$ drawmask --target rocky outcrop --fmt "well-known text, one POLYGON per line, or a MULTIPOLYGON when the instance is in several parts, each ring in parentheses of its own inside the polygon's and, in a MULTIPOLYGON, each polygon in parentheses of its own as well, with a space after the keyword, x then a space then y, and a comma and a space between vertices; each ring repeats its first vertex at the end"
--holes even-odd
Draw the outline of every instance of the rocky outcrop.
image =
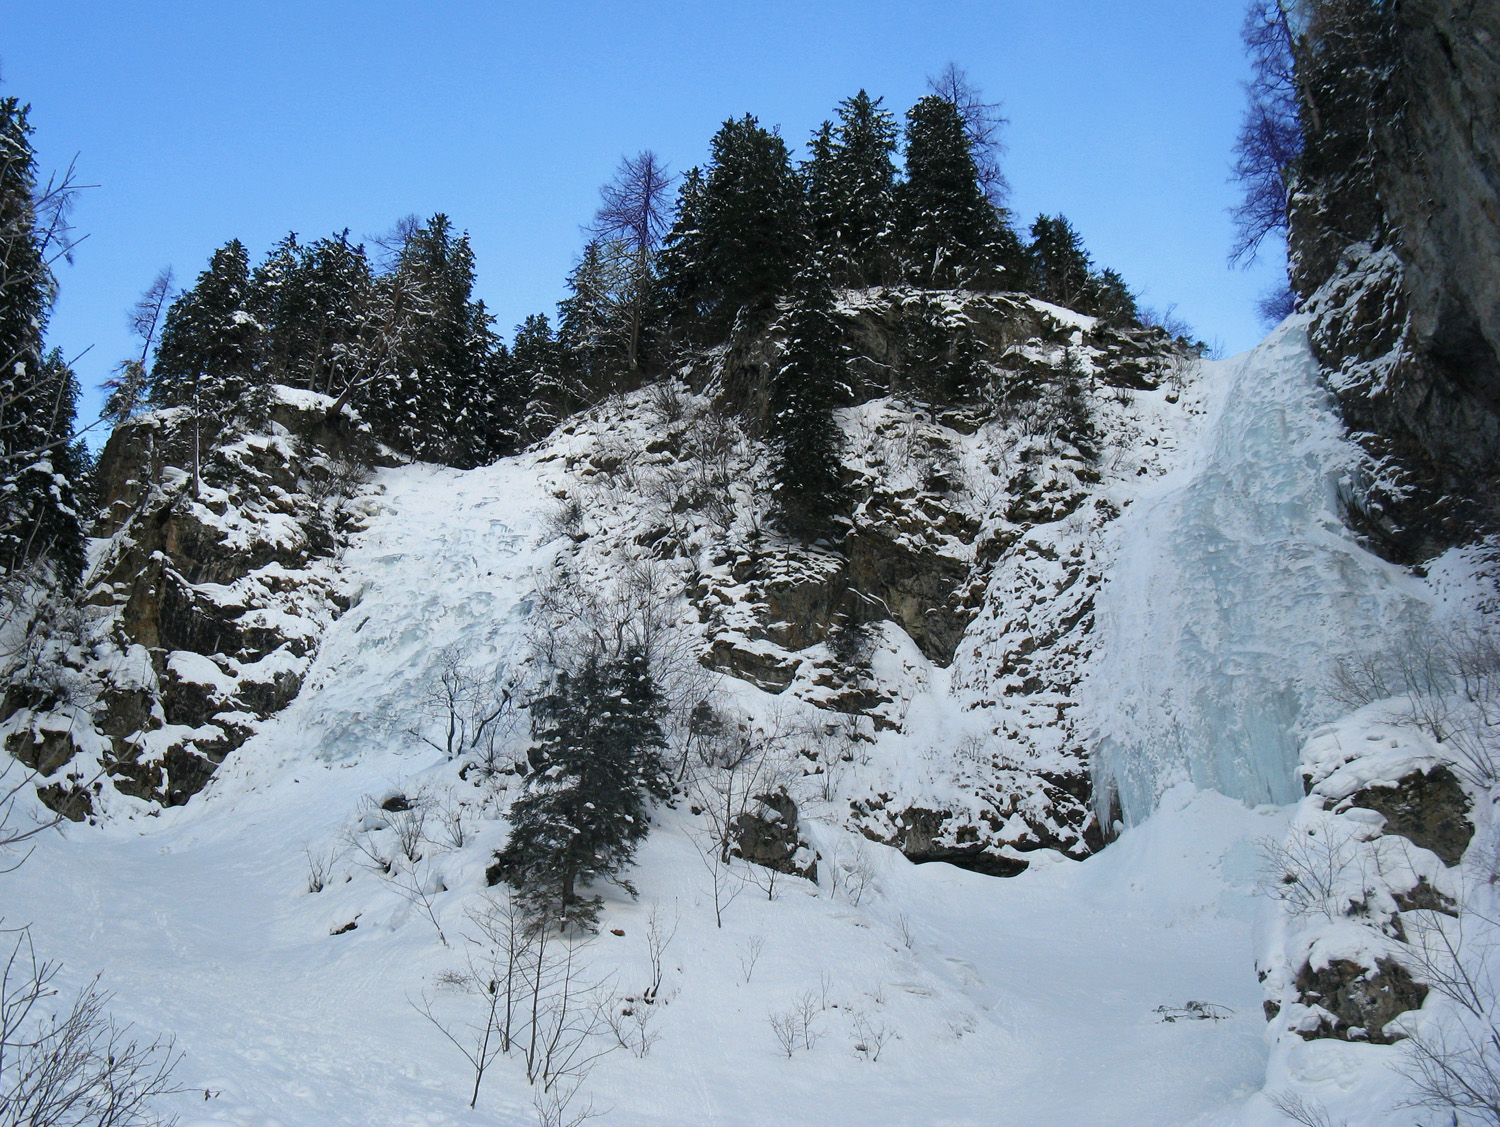
POLYGON ((800 836, 797 805, 784 789, 755 796, 750 810, 737 816, 731 824, 731 855, 768 869, 817 882, 817 852, 800 836))
POLYGON ((772 310, 758 327, 743 323, 724 345, 687 359, 674 379, 570 419, 537 453, 556 499, 567 574, 608 589, 627 568, 685 592, 696 653, 709 668, 783 700, 763 707, 782 718, 760 737, 791 754, 805 786, 849 825, 920 860, 941 860, 999 876, 1023 870, 1026 852, 1047 849, 1082 858, 1105 841, 1092 802, 1087 735, 1074 720, 1074 692, 1092 648, 1101 531, 1121 513, 1106 495, 1173 464, 1175 427, 1191 424, 1184 392, 1192 354, 1157 330, 1126 330, 1015 294, 874 289, 839 294, 849 396, 838 414, 850 507, 829 538, 811 543, 782 535, 771 518, 768 460, 761 438, 769 377, 781 363, 781 329, 772 310), (836 750, 825 746, 828 730, 854 741, 836 750), (934 725, 934 708, 954 723, 934 725))
MULTIPOLYGON (((1028 862, 1011 851, 1004 852, 987 840, 988 834, 982 835, 978 826, 955 818, 951 809, 936 810, 910 806, 895 817, 897 832, 887 844, 895 845, 910 860, 916 863, 943 862, 987 875, 1005 877, 1018 875, 1028 867, 1028 862)), ((988 826, 992 831, 999 826, 988 826)))
MULTIPOLYGON (((48 779, 55 775, 106 778, 120 793, 168 804, 183 803, 207 783, 217 765, 249 738, 258 722, 292 701, 323 630, 345 603, 331 559, 355 520, 346 502, 374 452, 352 415, 330 421, 327 400, 303 393, 274 394, 258 422, 231 424, 202 458, 201 484, 193 487, 187 417, 179 410, 146 415, 117 427, 99 460, 99 548, 85 580, 83 617, 71 639, 56 639, 54 657, 68 669, 68 698, 25 692, 31 674, 23 668, 5 702, 4 746, 48 779), (91 769, 68 768, 76 761, 93 761, 91 769)), ((84 816, 95 802, 61 777, 41 792, 71 817, 84 816)))
POLYGON ((1500 466, 1500 66, 1500 9, 1468 0, 1405 0, 1340 40, 1359 56, 1340 62, 1328 48, 1328 71, 1316 77, 1323 102, 1319 123, 1310 133, 1292 200, 1290 243, 1293 281, 1313 316, 1311 339, 1351 426, 1372 457, 1367 474, 1350 494, 1351 518, 1391 558, 1418 562, 1494 523, 1490 497, 1500 466))
POLYGON ((1301 770, 1309 786, 1282 843, 1265 854, 1273 867, 1267 874, 1279 918, 1256 962, 1266 991, 1265 1013, 1282 1031, 1309 1040, 1328 1038, 1389 1044, 1405 1035, 1389 1025, 1399 1014, 1422 1007, 1430 987, 1441 989, 1441 979, 1432 979, 1434 951, 1471 959, 1465 944, 1461 894, 1465 879, 1457 868, 1474 834, 1473 803, 1457 772, 1426 732, 1404 717, 1392 716, 1377 705, 1315 732, 1303 749, 1301 770))
POLYGON ((1424 772, 1414 772, 1390 786, 1373 786, 1357 792, 1348 800, 1350 806, 1377 811, 1385 818, 1384 832, 1404 837, 1419 847, 1431 850, 1449 867, 1459 863, 1473 836, 1472 804, 1452 770, 1445 766, 1438 766, 1424 772))
POLYGON ((1299 1030, 1304 1039, 1332 1038, 1390 1044, 1405 1035, 1386 1032, 1385 1026, 1400 1014, 1421 1007, 1429 987, 1415 981, 1407 969, 1391 959, 1380 958, 1373 969, 1351 960, 1337 959, 1318 969, 1306 966, 1297 979, 1297 989, 1305 1004, 1316 1008, 1318 1023, 1314 1028, 1299 1030))

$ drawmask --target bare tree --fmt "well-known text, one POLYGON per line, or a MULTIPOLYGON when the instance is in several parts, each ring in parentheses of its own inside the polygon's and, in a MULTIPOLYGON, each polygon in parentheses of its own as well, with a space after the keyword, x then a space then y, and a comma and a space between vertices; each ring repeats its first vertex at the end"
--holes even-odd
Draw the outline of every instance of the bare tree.
POLYGON ((740 945, 739 960, 742 970, 743 981, 748 985, 751 980, 754 969, 761 955, 765 941, 762 935, 752 935, 745 938, 740 945))
POLYGON ((1284 840, 1269 838, 1258 844, 1262 859, 1261 892, 1281 902, 1288 914, 1297 919, 1322 915, 1331 921, 1343 918, 1352 897, 1358 897, 1364 891, 1366 858, 1360 849, 1357 834, 1329 816, 1318 825, 1293 827, 1284 840))
POLYGON ((984 102, 982 90, 972 82, 967 71, 950 61, 936 77, 928 76, 927 83, 930 92, 954 104, 963 123, 976 169, 978 183, 991 204, 1002 210, 1010 194, 1010 186, 999 162, 1007 150, 1001 135, 1010 120, 1002 114, 1002 102, 984 102))
POLYGON ((482 907, 468 916, 480 935, 468 937, 467 969, 456 978, 479 1002, 478 1010, 459 1023, 440 1016, 435 998, 427 994, 410 1003, 463 1055, 475 1072, 470 1106, 475 1107, 484 1074, 500 1055, 517 1052, 524 1061, 528 1081, 546 1093, 576 1091, 597 1059, 613 1049, 600 1035, 609 1027, 608 980, 589 978, 584 972, 584 956, 591 942, 591 936, 556 932, 549 922, 526 914, 505 891, 492 891, 482 907))
POLYGON ((712 831, 706 832, 690 832, 689 838, 710 877, 710 886, 713 908, 717 927, 722 929, 724 912, 744 890, 745 881, 733 870, 731 860, 718 838, 712 831))
POLYGON ((1305 1100, 1299 1094, 1292 1092, 1284 1092, 1271 1095, 1267 1098, 1281 1114, 1304 1127, 1347 1127, 1347 1121, 1339 1120, 1336 1124, 1322 1104, 1305 1100))
POLYGON ((173 271, 169 266, 159 273, 127 315, 131 332, 142 342, 140 354, 121 363, 114 376, 104 382, 103 389, 110 393, 104 409, 104 416, 117 426, 139 410, 145 399, 148 382, 148 365, 167 308, 174 294, 173 271))
POLYGON ((872 1063, 878 1062, 884 1047, 897 1033, 882 1021, 872 1020, 862 1013, 856 1012, 854 1016, 855 1053, 859 1054, 872 1063))
POLYGON ((1467 1111, 1486 1123, 1500 1126, 1500 996, 1492 971, 1499 921, 1474 909, 1472 903, 1462 905, 1454 918, 1437 912, 1406 913, 1409 946, 1404 953, 1417 978, 1454 1006, 1445 1013, 1435 1014, 1403 1042, 1406 1052, 1400 1067, 1415 1089, 1411 1104, 1446 1112, 1467 1111))
POLYGON ((61 824, 64 815, 54 812, 43 818, 24 818, 17 813, 17 806, 24 789, 38 778, 36 772, 22 769, 18 763, 7 755, 4 765, 0 767, 0 875, 15 871, 30 855, 30 843, 41 834, 61 824), (26 845, 26 850, 19 858, 10 859, 7 855, 26 845))
POLYGON ((657 904, 652 907, 648 920, 647 931, 648 953, 651 970, 651 981, 643 996, 649 1001, 654 1001, 659 993, 662 982, 664 953, 674 938, 680 921, 680 915, 675 912, 669 924, 662 906, 657 904))
POLYGON ((499 769, 499 757, 517 723, 515 687, 498 670, 484 671, 474 663, 469 649, 457 643, 444 648, 439 655, 436 671, 419 708, 424 719, 438 726, 437 736, 431 735, 425 726, 413 726, 409 732, 451 760, 464 757, 491 776, 499 769))
POLYGON ((607 1111, 596 1108, 591 1101, 586 1101, 582 1108, 574 1108, 573 1103, 582 1085, 582 1081, 577 1081, 534 1092, 533 1097, 533 1106, 537 1116, 538 1127, 579 1127, 586 1122, 604 1115, 607 1111))
POLYGON ((1458 627, 1445 632, 1429 631, 1408 633, 1390 652, 1364 653, 1335 663, 1326 690, 1332 698, 1349 708, 1358 708, 1388 698, 1399 699, 1399 721, 1421 730, 1442 744, 1451 755, 1455 769, 1475 786, 1486 790, 1500 780, 1500 636, 1491 630, 1458 627))
POLYGON ((80 991, 67 1011, 43 1016, 44 1003, 57 993, 52 985, 58 966, 37 959, 28 929, 18 931, 0 975, 0 1122, 35 1127, 146 1127, 164 1122, 151 1108, 160 1097, 183 1090, 171 1083, 171 1075, 182 1057, 171 1038, 163 1037, 144 1044, 129 1036, 129 1027, 117 1025, 106 1009, 111 996, 100 990, 97 979, 80 991))
POLYGON ((632 157, 623 157, 612 180, 600 188, 600 205, 588 230, 597 238, 620 243, 633 264, 623 303, 626 320, 626 357, 630 373, 638 373, 641 336, 645 313, 650 300, 649 285, 656 255, 671 224, 671 204, 669 193, 675 178, 653 152, 645 150, 632 157))
POLYGON ((792 1057, 798 1046, 799 1038, 798 1017, 794 1007, 783 1011, 773 1011, 768 1014, 768 1020, 777 1043, 788 1058, 792 1057))
POLYGON ((1251 0, 1241 34, 1252 65, 1252 78, 1245 86, 1247 104, 1236 146, 1231 178, 1242 186, 1244 196, 1231 212, 1238 233, 1230 253, 1231 264, 1250 266, 1267 236, 1286 234, 1288 219, 1288 170, 1303 148, 1295 63, 1296 45, 1284 0, 1251 0))

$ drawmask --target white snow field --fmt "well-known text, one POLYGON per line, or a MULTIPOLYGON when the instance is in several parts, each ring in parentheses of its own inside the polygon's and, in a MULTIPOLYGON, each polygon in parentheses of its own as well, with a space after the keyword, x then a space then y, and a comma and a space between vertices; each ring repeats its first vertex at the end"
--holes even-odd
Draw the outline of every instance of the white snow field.
MULTIPOLYGON (((1363 621, 1384 624, 1423 600, 1336 529, 1327 465, 1337 449, 1295 327, 1250 356, 1206 370, 1212 420, 1176 475, 1141 488, 1133 538, 1119 546, 1108 612, 1095 719, 1125 723, 1114 770, 1131 782, 1131 827, 1100 855, 1081 863, 1039 852, 1021 877, 995 880, 940 864, 923 865, 810 817, 805 826, 824 856, 864 854, 874 879, 861 898, 786 877, 772 898, 748 885, 716 928, 708 873, 688 839, 689 811, 664 808, 632 874, 639 899, 609 888, 589 973, 610 974, 621 999, 646 986, 648 915, 676 920, 647 1056, 620 1049, 600 1059, 579 1094, 611 1125, 1037 1125, 1117 1127, 1281 1122, 1262 1096, 1268 1052, 1254 965, 1259 841, 1284 834, 1288 809, 1239 801, 1293 798, 1294 733, 1322 648, 1363 621), (768 1018, 806 998, 813 1013, 811 1047, 782 1052, 768 1018), (1168 719, 1192 734, 1154 761, 1168 719), (1212 646, 1220 631, 1244 632, 1234 647, 1212 646), (1171 709, 1155 713, 1156 690, 1171 690, 1171 709), (890 1035, 873 1061, 872 1030, 890 1035)), ((43 838, 25 865, 0 879, 0 909, 9 924, 32 922, 40 950, 64 962, 65 991, 99 973, 117 1014, 146 1035, 174 1032, 184 1054, 170 1108, 193 1125, 529 1124, 537 1121, 523 1066, 501 1057, 469 1110, 472 1071, 411 1003, 426 994, 454 1021, 478 1003, 439 979, 462 964, 489 854, 505 835, 495 814, 477 815, 468 843, 425 858, 433 920, 345 849, 321 892, 308 891, 308 856, 332 852, 368 797, 419 787, 478 798, 441 754, 409 735, 412 711, 445 646, 461 637, 479 657, 505 661, 520 653, 533 577, 548 563, 541 468, 524 456, 467 473, 419 466, 381 472, 370 519, 341 564, 359 602, 330 628, 300 697, 228 760, 205 792, 184 807, 136 812, 43 838)))

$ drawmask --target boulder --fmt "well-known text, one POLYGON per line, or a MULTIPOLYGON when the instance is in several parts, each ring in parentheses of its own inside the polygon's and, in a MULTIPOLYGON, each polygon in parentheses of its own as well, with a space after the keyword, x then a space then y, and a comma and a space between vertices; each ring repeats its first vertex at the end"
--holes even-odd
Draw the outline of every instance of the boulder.
POLYGON ((1373 810, 1386 817, 1385 832, 1405 837, 1419 847, 1431 850, 1449 867, 1459 863, 1475 831, 1470 816, 1472 804, 1454 773, 1446 766, 1437 766, 1426 772, 1409 775, 1393 786, 1373 786, 1355 793, 1348 801, 1351 806, 1373 810))
POLYGON ((1374 971, 1356 962, 1346 959, 1334 960, 1318 971, 1306 965, 1295 980, 1301 1002, 1321 1008, 1325 1013, 1319 1027, 1302 1032, 1304 1039, 1330 1038, 1367 1041, 1378 1044, 1389 1044, 1403 1037, 1398 1033, 1386 1034, 1385 1027, 1398 1014, 1421 1007, 1429 987, 1415 981, 1404 967, 1389 958, 1379 958, 1374 971))
POLYGON ((753 808, 736 817, 731 826, 732 843, 731 854, 762 867, 817 882, 817 857, 810 845, 800 836, 797 805, 784 790, 755 796, 753 808))

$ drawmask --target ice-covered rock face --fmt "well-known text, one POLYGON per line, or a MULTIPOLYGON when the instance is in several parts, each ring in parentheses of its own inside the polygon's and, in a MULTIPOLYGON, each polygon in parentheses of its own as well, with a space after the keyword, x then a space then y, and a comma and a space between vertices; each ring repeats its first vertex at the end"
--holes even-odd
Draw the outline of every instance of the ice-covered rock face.
POLYGON ((1145 818, 1166 786, 1183 778, 1247 802, 1291 802, 1301 796, 1295 772, 1298 748, 1307 728, 1343 710, 1327 698, 1328 674, 1337 658, 1380 647, 1381 641, 1421 627, 1430 613, 1422 583, 1366 551, 1342 525, 1339 494, 1355 462, 1299 323, 1293 321, 1252 352, 1211 368, 1204 376, 1215 397, 1200 449, 1179 471, 1146 488, 1111 531, 1094 660, 1083 688, 1084 705, 1097 739, 1096 771, 1101 808, 1114 790, 1127 824, 1145 818))

